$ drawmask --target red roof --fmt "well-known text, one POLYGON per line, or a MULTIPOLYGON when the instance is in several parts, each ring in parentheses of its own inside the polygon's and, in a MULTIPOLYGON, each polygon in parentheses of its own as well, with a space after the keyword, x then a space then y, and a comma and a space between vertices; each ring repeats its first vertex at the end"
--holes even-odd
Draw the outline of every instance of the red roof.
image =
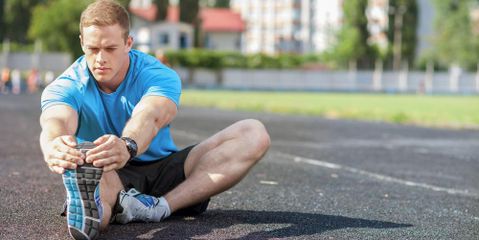
MULTIPOLYGON (((241 18, 240 14, 234 12, 229 9, 211 8, 200 9, 199 17, 202 19, 202 29, 207 32, 243 32, 245 28, 243 20, 241 18)), ((130 7, 129 9, 131 13, 139 17, 151 22, 155 21, 158 11, 156 4, 152 4, 146 8, 134 8, 130 7)), ((166 21, 169 22, 179 22, 179 8, 175 6, 169 6, 166 21)))
POLYGON ((240 14, 234 12, 229 9, 211 8, 206 8, 201 10, 200 15, 201 20, 202 18, 202 29, 207 32, 243 32, 245 28, 243 20, 241 18, 240 14))
POLYGON ((129 7, 129 11, 133 14, 148 21, 155 21, 158 11, 157 7, 155 4, 151 4, 148 8, 141 8, 143 7, 135 8, 129 7))

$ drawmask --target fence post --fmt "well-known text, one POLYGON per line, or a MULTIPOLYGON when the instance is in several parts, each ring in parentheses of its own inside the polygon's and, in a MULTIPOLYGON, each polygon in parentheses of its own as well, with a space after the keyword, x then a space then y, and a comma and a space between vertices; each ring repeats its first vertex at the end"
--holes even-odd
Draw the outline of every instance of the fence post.
POLYGON ((350 61, 349 64, 349 70, 348 75, 349 81, 353 83, 353 89, 354 89, 358 90, 357 75, 357 65, 356 61, 350 61))
POLYGON ((1 63, 0 68, 3 69, 7 67, 8 67, 8 57, 10 49, 10 41, 7 39, 6 38, 3 42, 1 63))
POLYGON ((450 66, 449 73, 449 89, 450 93, 454 93, 458 91, 458 83, 461 73, 462 72, 461 67, 456 64, 454 64, 450 66))
POLYGON ((37 69, 39 69, 40 60, 40 56, 42 52, 42 44, 41 40, 36 39, 34 45, 34 51, 32 55, 32 68, 37 69))
POLYGON ((398 78, 399 91, 402 92, 406 92, 408 88, 408 61, 404 62, 403 66, 400 70, 398 78))
POLYGON ((475 89, 478 94, 479 92, 479 64, 478 62, 477 69, 475 80, 475 89))
POLYGON ((378 59, 375 62, 375 69, 373 75, 373 90, 376 91, 381 91, 382 89, 382 80, 383 64, 382 60, 378 59))
POLYGON ((431 92, 432 94, 433 87, 432 83, 433 79, 434 69, 434 63, 429 61, 426 67, 425 79, 424 82, 425 92, 430 94, 431 92))

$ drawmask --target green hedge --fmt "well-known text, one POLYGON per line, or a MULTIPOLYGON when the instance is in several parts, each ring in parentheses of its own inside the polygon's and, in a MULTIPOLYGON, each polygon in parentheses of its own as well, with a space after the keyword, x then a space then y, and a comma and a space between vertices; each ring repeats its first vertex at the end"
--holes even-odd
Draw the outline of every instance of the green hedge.
MULTIPOLYGON (((34 44, 22 44, 14 42, 10 42, 9 47, 9 51, 12 52, 34 52, 34 44)), ((2 52, 4 47, 3 43, 0 42, 0 53, 2 52)))
POLYGON ((172 51, 164 53, 169 62, 173 66, 178 66, 196 68, 218 69, 227 68, 259 69, 269 68, 280 69, 300 68, 309 58, 301 55, 283 54, 272 56, 264 54, 243 55, 243 54, 232 52, 223 52, 198 49, 191 49, 193 50, 172 51))

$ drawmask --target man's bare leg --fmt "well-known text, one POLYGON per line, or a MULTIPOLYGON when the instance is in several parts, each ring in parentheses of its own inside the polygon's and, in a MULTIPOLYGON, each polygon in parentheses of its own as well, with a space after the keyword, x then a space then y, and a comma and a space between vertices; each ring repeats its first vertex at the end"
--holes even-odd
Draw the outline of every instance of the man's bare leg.
POLYGON ((118 175, 115 171, 111 171, 103 173, 100 183, 100 195, 102 202, 103 210, 103 214, 100 227, 102 231, 106 230, 112 216, 112 211, 114 207, 117 200, 118 194, 122 189, 123 191, 123 186, 121 181, 118 175))
POLYGON ((165 195, 167 201, 172 212, 192 205, 207 199, 230 188, 240 181, 255 164, 264 156, 270 145, 270 138, 263 124, 256 120, 249 119, 237 122, 202 142, 193 148, 186 159, 185 166, 185 170, 186 180, 174 189, 165 195))
MULTIPOLYGON (((185 163, 185 170, 186 180, 166 195, 165 198, 168 203, 171 212, 194 204, 200 202, 233 186, 243 178, 252 166, 258 162, 268 149, 270 144, 270 140, 265 128, 259 121, 253 120, 243 120, 232 125, 197 145, 190 152, 185 163)), ((103 174, 100 187, 100 192, 103 208, 103 215, 100 229, 105 230, 110 222, 111 215, 119 193, 123 188, 120 178, 116 172, 112 171, 103 174)))

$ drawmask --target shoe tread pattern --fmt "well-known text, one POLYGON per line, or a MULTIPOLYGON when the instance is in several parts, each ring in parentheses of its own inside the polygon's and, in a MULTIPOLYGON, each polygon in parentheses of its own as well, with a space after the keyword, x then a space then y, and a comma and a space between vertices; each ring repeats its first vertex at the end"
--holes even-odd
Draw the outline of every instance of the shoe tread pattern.
POLYGON ((68 170, 63 174, 63 181, 69 197, 69 204, 67 210, 67 221, 70 233, 74 239, 94 239, 98 236, 100 227, 100 218, 98 208, 95 201, 95 191, 100 181, 103 172, 101 168, 94 167, 92 164, 85 164, 74 169, 68 170))

